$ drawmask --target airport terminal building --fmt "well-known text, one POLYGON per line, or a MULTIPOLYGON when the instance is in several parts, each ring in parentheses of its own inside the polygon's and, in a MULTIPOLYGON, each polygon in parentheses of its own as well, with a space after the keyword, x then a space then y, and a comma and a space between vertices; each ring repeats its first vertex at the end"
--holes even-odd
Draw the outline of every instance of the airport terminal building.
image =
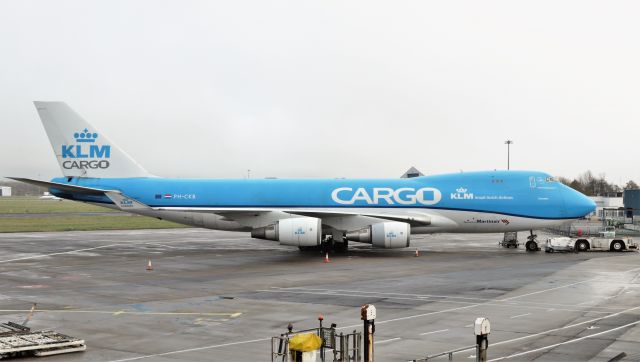
POLYGON ((623 201, 625 209, 633 209, 633 217, 640 215, 640 189, 632 189, 630 190, 625 190, 623 194, 623 201))

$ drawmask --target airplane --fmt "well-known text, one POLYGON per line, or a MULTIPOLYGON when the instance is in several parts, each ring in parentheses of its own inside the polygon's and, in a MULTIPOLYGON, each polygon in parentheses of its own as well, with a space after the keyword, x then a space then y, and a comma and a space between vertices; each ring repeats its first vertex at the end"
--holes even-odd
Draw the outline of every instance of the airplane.
POLYGON ((182 179, 158 177, 149 173, 131 157, 63 102, 36 102, 35 105, 59 163, 63 176, 47 181, 16 177, 12 179, 48 188, 54 196, 193 226, 212 229, 250 232, 253 238, 278 241, 282 245, 298 246, 301 250, 331 246, 337 250, 346 250, 349 242, 367 243, 376 248, 407 248, 410 244, 411 235, 434 233, 496 233, 531 230, 531 235, 526 245, 527 251, 539 250, 532 230, 549 227, 584 217, 595 209, 595 203, 583 194, 559 182, 547 173, 536 171, 490 171, 457 173, 398 179, 182 179))
POLYGON ((38 198, 41 200, 47 200, 60 201, 64 200, 61 198, 50 194, 50 192, 44 192, 44 194, 38 198))

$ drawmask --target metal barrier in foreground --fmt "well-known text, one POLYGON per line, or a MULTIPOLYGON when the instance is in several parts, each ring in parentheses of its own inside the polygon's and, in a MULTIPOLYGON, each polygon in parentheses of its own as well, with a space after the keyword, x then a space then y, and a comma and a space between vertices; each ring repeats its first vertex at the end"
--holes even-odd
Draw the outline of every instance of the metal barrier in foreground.
POLYGON ((487 362, 488 336, 490 333, 490 324, 489 319, 482 317, 476 319, 474 325, 474 333, 476 337, 476 344, 471 346, 463 347, 432 355, 429 355, 420 359, 416 359, 407 362, 418 362, 429 361, 440 357, 447 356, 449 361, 453 361, 453 355, 463 351, 476 350, 475 359, 478 362, 487 362))
POLYGON ((453 355, 456 353, 464 351, 476 349, 476 357, 477 355, 477 348, 479 348, 475 345, 463 347, 460 348, 432 355, 429 355, 425 357, 420 359, 415 359, 407 362, 419 362, 428 361, 439 358, 439 357, 448 356, 448 361, 453 361, 453 355))
POLYGON ((317 328, 297 331, 293 331, 293 327, 290 323, 288 327, 288 332, 271 338, 271 362, 287 362, 291 361, 291 357, 289 349, 289 340, 296 335, 307 333, 314 333, 322 339, 322 345, 320 349, 320 360, 323 362, 357 362, 361 361, 362 339, 362 333, 355 330, 351 333, 336 332, 336 324, 332 324, 329 328, 321 326, 317 328))

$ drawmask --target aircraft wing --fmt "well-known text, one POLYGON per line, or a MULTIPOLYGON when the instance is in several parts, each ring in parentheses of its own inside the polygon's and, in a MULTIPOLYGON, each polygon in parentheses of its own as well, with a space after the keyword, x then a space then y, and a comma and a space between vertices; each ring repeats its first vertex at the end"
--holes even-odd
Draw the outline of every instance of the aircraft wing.
POLYGON ((431 215, 415 212, 404 215, 380 212, 369 212, 349 211, 347 210, 338 212, 333 210, 328 210, 285 208, 199 208, 177 207, 154 208, 158 210, 210 213, 217 214, 224 217, 228 220, 238 221, 250 216, 257 216, 264 213, 274 212, 281 212, 293 215, 321 218, 352 216, 363 216, 392 221, 406 222, 413 226, 429 226, 431 223, 431 215))
POLYGON ((421 213, 413 213, 405 215, 382 213, 383 212, 377 213, 368 212, 364 213, 360 212, 336 212, 317 210, 298 210, 295 209, 291 210, 286 210, 285 212, 296 215, 314 217, 319 218, 349 216, 363 216, 370 217, 392 221, 406 222, 413 226, 427 226, 431 224, 431 218, 429 215, 421 213))

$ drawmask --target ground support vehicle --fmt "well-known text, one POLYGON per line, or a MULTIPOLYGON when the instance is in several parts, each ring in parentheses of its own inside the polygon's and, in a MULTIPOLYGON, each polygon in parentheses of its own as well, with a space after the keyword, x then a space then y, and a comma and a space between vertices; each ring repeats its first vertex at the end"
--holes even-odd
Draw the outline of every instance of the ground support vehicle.
POLYGON ((514 248, 518 248, 519 244, 517 236, 517 232, 505 232, 503 238, 503 240, 499 242, 499 245, 506 248, 509 248, 513 246, 514 248))
POLYGON ((559 237, 548 239, 545 248, 545 252, 549 247, 553 251, 570 248, 572 242, 576 251, 614 251, 619 252, 623 251, 638 250, 638 244, 628 237, 614 236, 607 235, 607 237, 585 237, 583 236, 575 238, 559 237))
POLYGON ((559 237, 555 238, 550 238, 546 240, 545 247, 545 252, 549 253, 558 252, 572 252, 576 251, 575 246, 576 240, 568 237, 559 237))

